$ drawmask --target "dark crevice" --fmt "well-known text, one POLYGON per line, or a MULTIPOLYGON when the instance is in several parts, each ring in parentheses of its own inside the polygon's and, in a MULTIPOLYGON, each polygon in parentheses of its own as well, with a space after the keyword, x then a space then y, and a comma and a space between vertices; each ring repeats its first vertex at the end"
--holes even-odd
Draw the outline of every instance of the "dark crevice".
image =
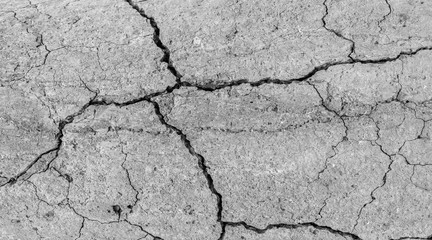
POLYGON ((83 217, 82 216, 82 220, 80 228, 78 233, 78 237, 74 239, 77 240, 80 238, 81 238, 82 235, 82 231, 84 227, 85 223, 85 218, 83 217))
POLYGON ((206 165, 206 161, 204 157, 200 154, 196 152, 187 136, 178 128, 170 124, 166 121, 164 116, 161 112, 159 105, 156 101, 148 100, 149 103, 153 104, 155 112, 158 117, 159 121, 166 127, 174 132, 180 136, 182 142, 192 156, 194 156, 198 161, 198 165, 206 179, 209 188, 213 195, 215 195, 217 202, 217 216, 216 220, 222 224, 223 224, 222 219, 222 195, 215 189, 214 182, 212 177, 208 171, 208 166, 206 165))
POLYGON ((143 9, 142 9, 135 3, 131 0, 125 0, 132 8, 140 14, 140 16, 144 18, 149 21, 150 24, 154 31, 153 36, 153 40, 157 47, 161 49, 164 55, 161 59, 161 62, 163 62, 167 63, 167 69, 175 76, 177 84, 181 82, 182 75, 175 68, 171 59, 170 51, 166 45, 164 45, 160 38, 160 30, 154 18, 150 16, 147 15, 143 9))
POLYGON ((412 239, 421 240, 432 240, 432 235, 430 235, 426 237, 403 237, 395 239, 391 238, 390 240, 414 240, 412 239))
MULTIPOLYGON (((313 68, 309 73, 301 77, 284 80, 275 78, 264 78, 254 82, 251 82, 247 79, 239 79, 224 83, 215 84, 211 83, 205 84, 199 84, 180 81, 173 85, 165 88, 165 90, 156 92, 140 97, 122 102, 117 102, 111 101, 101 98, 92 100, 90 105, 108 105, 125 106, 135 104, 144 101, 149 101, 153 98, 171 93, 175 90, 185 87, 190 87, 195 88, 198 90, 211 92, 226 88, 229 88, 246 84, 250 85, 252 87, 256 87, 267 84, 289 85, 290 84, 306 81, 312 77, 318 72, 327 70, 331 67, 341 65, 346 65, 358 63, 361 64, 384 64, 388 62, 393 62, 399 60, 401 57, 414 55, 422 51, 431 51, 432 47, 421 47, 417 49, 399 53, 397 56, 378 59, 367 60, 355 59, 350 59, 346 61, 342 61, 327 63, 321 65, 313 68)), ((330 109, 328 110, 334 112, 334 111, 330 109)))
POLYGON ((340 231, 327 226, 322 226, 312 222, 293 224, 272 224, 263 229, 260 229, 256 227, 249 225, 244 222, 233 222, 223 221, 222 218, 223 205, 222 200, 222 195, 216 190, 212 176, 209 174, 208 169, 205 158, 203 156, 196 152, 185 134, 178 128, 168 123, 165 119, 164 115, 162 114, 158 103, 152 100, 146 100, 154 105, 155 112, 158 117, 160 122, 165 126, 180 136, 182 142, 192 156, 193 156, 198 160, 198 164, 207 181, 208 186, 213 195, 215 195, 217 200, 217 216, 216 220, 220 223, 222 228, 219 240, 223 239, 225 235, 227 226, 235 227, 242 226, 249 230, 254 231, 258 233, 263 233, 270 229, 281 228, 292 229, 308 227, 312 227, 316 229, 325 231, 345 237, 350 237, 353 239, 362 239, 356 235, 352 233, 340 231))
POLYGON ((353 233, 341 231, 336 229, 331 228, 331 227, 319 225, 313 222, 309 222, 293 224, 287 224, 283 223, 275 224, 271 224, 262 229, 249 225, 242 221, 240 222, 224 222, 226 226, 235 227, 239 227, 241 226, 248 230, 253 231, 259 234, 264 234, 267 230, 283 228, 284 229, 294 229, 311 227, 314 228, 318 230, 325 231, 344 237, 349 237, 349 238, 357 240, 361 240, 361 238, 353 233))

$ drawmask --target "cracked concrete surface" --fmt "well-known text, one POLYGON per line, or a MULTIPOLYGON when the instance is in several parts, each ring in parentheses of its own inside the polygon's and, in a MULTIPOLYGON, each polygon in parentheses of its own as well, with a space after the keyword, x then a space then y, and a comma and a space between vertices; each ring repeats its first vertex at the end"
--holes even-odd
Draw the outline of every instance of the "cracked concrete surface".
POLYGON ((289 1, 195 0, 187 1, 81 0, 43 1, 0 0, 0 132, 0 240, 31 239, 143 239, 148 240, 167 239, 354 239, 373 240, 432 239, 432 97, 432 4, 425 0, 327 0, 289 1))

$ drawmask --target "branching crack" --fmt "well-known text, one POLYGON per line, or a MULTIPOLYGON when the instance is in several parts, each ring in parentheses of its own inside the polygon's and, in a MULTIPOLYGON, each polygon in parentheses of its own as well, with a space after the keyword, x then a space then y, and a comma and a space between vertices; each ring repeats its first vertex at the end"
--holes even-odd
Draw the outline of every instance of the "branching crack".
MULTIPOLYGON (((331 146, 333 151, 333 153, 331 156, 327 157, 324 164, 324 168, 319 171, 317 177, 314 181, 315 181, 319 180, 321 176, 325 171, 328 167, 328 163, 330 159, 335 157, 337 154, 337 149, 340 144, 345 141, 348 141, 348 127, 344 119, 345 115, 340 115, 337 111, 328 107, 324 99, 315 85, 314 85, 308 81, 307 82, 308 84, 313 87, 320 99, 321 103, 321 104, 326 110, 327 111, 332 113, 341 120, 342 123, 344 127, 344 134, 340 140, 336 144, 331 146)), ((321 212, 322 208, 320 211, 321 212)))
POLYGON ((208 166, 206 165, 206 161, 204 157, 200 154, 196 152, 187 136, 178 128, 170 124, 165 120, 165 116, 162 114, 158 103, 152 100, 148 100, 149 103, 153 104, 155 112, 158 117, 160 122, 166 127, 174 132, 180 136, 182 142, 192 156, 194 156, 198 161, 198 165, 206 179, 209 188, 213 195, 215 195, 217 202, 217 221, 223 226, 224 222, 222 220, 222 212, 223 208, 222 203, 222 195, 215 189, 214 182, 212 177, 208 171, 208 166))
POLYGON ((105 105, 126 106, 138 103, 144 101, 149 101, 154 98, 163 95, 169 94, 178 89, 185 87, 192 87, 198 90, 211 92, 226 88, 229 88, 246 84, 250 85, 252 87, 256 87, 267 84, 289 85, 289 84, 302 82, 308 80, 320 71, 324 71, 334 66, 342 65, 346 65, 358 63, 363 64, 382 64, 399 60, 401 57, 414 55, 422 51, 431 51, 432 47, 421 47, 414 50, 399 53, 398 56, 379 59, 369 60, 352 59, 345 61, 326 63, 316 67, 304 76, 285 80, 274 78, 265 78, 251 83, 248 79, 239 79, 224 83, 216 84, 211 83, 207 84, 198 84, 179 81, 174 85, 166 87, 165 90, 156 92, 123 102, 115 102, 101 98, 97 99, 96 98, 91 101, 90 105, 105 105))
MULTIPOLYGON (((73 122, 75 118, 83 113, 89 107, 90 107, 97 96, 95 93, 95 96, 87 103, 83 106, 76 112, 68 116, 64 119, 59 122, 58 128, 58 132, 55 137, 56 142, 56 146, 53 148, 44 152, 37 157, 31 163, 27 165, 25 169, 17 174, 13 177, 9 179, 6 183, 2 184, 0 187, 2 187, 8 184, 14 184, 20 179, 41 160, 46 156, 50 154, 54 155, 48 162, 45 167, 41 172, 44 172, 48 170, 51 164, 58 156, 61 147, 63 142, 64 128, 69 124, 73 122)), ((25 178, 28 179, 33 175, 37 173, 36 171, 25 178)))

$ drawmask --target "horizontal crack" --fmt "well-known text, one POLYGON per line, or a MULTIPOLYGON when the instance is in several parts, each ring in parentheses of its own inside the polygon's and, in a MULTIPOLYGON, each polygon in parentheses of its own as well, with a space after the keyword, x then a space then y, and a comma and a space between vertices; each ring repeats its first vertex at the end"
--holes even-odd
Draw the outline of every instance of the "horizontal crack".
POLYGON ((414 240, 412 239, 421 240, 432 240, 432 235, 425 237, 403 237, 395 239, 392 238, 392 239, 389 240, 414 240))
POLYGON ((432 47, 421 47, 414 50, 400 52, 397 56, 378 59, 371 59, 367 60, 357 59, 350 59, 346 61, 341 61, 323 64, 314 68, 308 73, 301 77, 284 80, 275 78, 265 78, 252 82, 247 79, 240 79, 224 83, 216 84, 209 83, 207 84, 201 84, 179 81, 174 85, 166 87, 165 90, 156 92, 140 97, 122 102, 116 102, 103 99, 96 99, 92 101, 91 105, 108 105, 112 104, 118 106, 125 106, 135 104, 144 101, 148 101, 159 96, 171 93, 175 90, 185 87, 193 87, 199 90, 211 92, 226 88, 229 88, 246 84, 250 85, 252 87, 256 87, 267 84, 271 84, 290 85, 288 84, 303 82, 309 79, 319 72, 327 70, 331 67, 336 66, 353 64, 357 63, 364 64, 382 64, 396 61, 404 56, 411 56, 423 51, 431 51, 432 47))
MULTIPOLYGON (((288 229, 295 229, 300 228, 311 227, 320 230, 329 232, 344 237, 349 237, 353 239, 360 240, 361 240, 361 238, 353 233, 341 231, 336 229, 331 228, 331 227, 319 225, 313 222, 309 222, 293 224, 287 224, 283 223, 275 224, 271 224, 262 229, 249 225, 242 221, 240 222, 224 222, 225 226, 239 227, 240 226, 244 227, 244 228, 255 232, 259 234, 265 233, 268 230, 281 228, 288 229)), ((220 240, 224 238, 221 236, 220 240)))

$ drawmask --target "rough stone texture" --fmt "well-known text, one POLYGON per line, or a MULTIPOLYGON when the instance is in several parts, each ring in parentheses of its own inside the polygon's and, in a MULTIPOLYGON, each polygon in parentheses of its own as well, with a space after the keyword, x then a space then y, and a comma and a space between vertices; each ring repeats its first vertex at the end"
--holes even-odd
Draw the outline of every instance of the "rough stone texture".
POLYGON ((139 240, 311 239, 411 240, 432 238, 432 96, 431 2, 418 0, 316 0, 300 1, 188 0, 139 1, 129 0, 83 0, 39 1, 0 0, 0 240, 50 239, 55 240, 139 240))
POLYGON ((81 219, 69 207, 62 205, 51 205, 38 197, 38 191, 34 184, 30 182, 24 182, 11 188, 4 188, 0 189, 1 193, 0 204, 0 212, 2 217, 0 219, 1 224, 0 233, 1 239, 61 239, 75 239, 78 235, 81 219))
POLYGON ((374 59, 398 55, 400 52, 409 51, 424 46, 431 46, 432 42, 431 34, 432 32, 432 16, 431 12, 432 6, 432 2, 421 0, 385 0, 381 1, 367 0, 326 0, 329 14, 326 18, 327 27, 341 34, 355 43, 356 50, 352 56, 362 59, 374 59))
POLYGON ((224 197, 223 219, 229 221, 245 221, 255 226, 264 227, 270 223, 281 222, 312 221, 317 213, 325 198, 325 188, 313 182, 323 165, 323 161, 332 151, 331 146, 341 141, 344 131, 342 121, 327 111, 321 105, 320 99, 314 88, 307 84, 293 84, 286 86, 266 85, 258 88, 240 87, 209 93, 192 91, 174 92, 173 106, 167 116, 170 124, 180 127, 188 137, 195 149, 203 155, 207 162, 215 182, 215 186, 224 197), (221 108, 225 111, 216 111, 221 108))
POLYGON ((216 210, 216 201, 207 187, 205 179, 197 165, 195 160, 187 151, 176 134, 167 130, 164 126, 160 124, 151 104, 135 104, 122 108, 111 106, 100 108, 90 108, 73 123, 65 127, 64 147, 60 152, 55 164, 60 172, 66 173, 70 176, 71 180, 68 198, 70 206, 81 215, 98 222, 106 223, 126 220, 138 225, 164 239, 184 239, 191 235, 195 236, 200 239, 216 239, 220 230, 215 218, 216 210))
POLYGON ((50 117, 49 109, 40 101, 34 95, 28 94, 18 89, 13 89, 5 87, 0 87, 0 181, 1 185, 17 175, 37 158, 41 154, 51 149, 56 145, 55 136, 57 132, 57 126, 50 117))
POLYGON ((122 101, 146 94, 163 90, 169 85, 173 85, 175 79, 166 68, 166 64, 159 61, 163 57, 163 53, 153 42, 153 29, 146 20, 135 14, 130 14, 130 6, 122 1, 99 0, 95 1, 35 1, 21 8, 11 6, 1 13, 2 22, 6 23, 1 25, 2 44, 1 51, 2 63, 0 75, 2 85, 10 85, 19 87, 33 93, 42 99, 50 108, 53 115, 56 119, 62 119, 76 111, 93 97, 96 92, 107 99, 122 101))
MULTIPOLYGON (((364 209, 363 216, 359 221, 357 227, 357 231, 361 232, 364 239, 395 239, 407 236, 417 236, 426 238, 430 232, 430 220, 432 217, 432 195, 430 190, 419 187, 415 182, 410 180, 413 169, 406 166, 402 157, 396 156, 391 171, 388 176, 386 185, 376 192, 376 198, 374 202, 364 209)), ((426 180, 426 175, 421 177, 426 180)))

